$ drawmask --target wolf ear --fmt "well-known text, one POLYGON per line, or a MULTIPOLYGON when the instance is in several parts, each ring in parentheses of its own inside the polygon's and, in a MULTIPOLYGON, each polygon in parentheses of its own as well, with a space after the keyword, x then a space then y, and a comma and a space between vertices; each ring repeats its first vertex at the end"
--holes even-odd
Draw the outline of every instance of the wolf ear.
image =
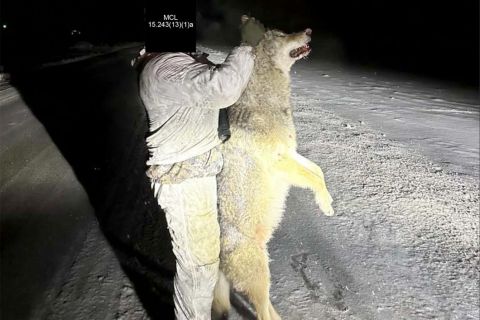
POLYGON ((264 37, 262 37, 268 40, 273 38, 274 37, 273 32, 272 30, 268 30, 264 33, 264 37))
POLYGON ((242 15, 241 18, 241 23, 244 24, 250 19, 247 15, 242 15))

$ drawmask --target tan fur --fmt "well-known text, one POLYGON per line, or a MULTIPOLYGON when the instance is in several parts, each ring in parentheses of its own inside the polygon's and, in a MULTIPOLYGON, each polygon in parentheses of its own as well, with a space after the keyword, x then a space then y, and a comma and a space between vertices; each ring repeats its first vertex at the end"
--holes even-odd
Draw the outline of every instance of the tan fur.
MULTIPOLYGON (((290 57, 288 52, 305 44, 310 38, 303 32, 287 35, 279 31, 271 30, 266 32, 262 39, 254 50, 256 55, 254 71, 247 87, 239 101, 229 109, 229 114, 232 136, 223 146, 224 167, 219 177, 219 209, 221 232, 221 257, 220 268, 236 290, 245 294, 256 309, 258 320, 280 319, 269 300, 270 274, 268 264, 267 244, 281 220, 288 191, 292 185, 310 189, 314 192, 318 204, 323 212, 329 215, 334 214, 331 205, 332 199, 326 187, 322 171, 316 164, 301 156, 296 151, 297 143, 290 102, 290 80, 289 71, 296 59, 290 57)), ((224 297, 216 297, 215 301, 224 301, 224 297)))

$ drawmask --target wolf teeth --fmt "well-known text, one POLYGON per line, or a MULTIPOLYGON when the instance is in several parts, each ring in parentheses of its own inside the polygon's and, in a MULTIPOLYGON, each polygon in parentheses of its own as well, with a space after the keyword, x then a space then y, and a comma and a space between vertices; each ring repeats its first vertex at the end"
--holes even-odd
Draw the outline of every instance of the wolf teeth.
POLYGON ((294 58, 298 57, 300 55, 309 51, 310 49, 310 47, 308 43, 298 48, 294 49, 290 52, 290 56, 294 58))
POLYGON ((292 50, 290 53, 290 55, 294 58, 296 58, 297 57, 303 53, 308 52, 310 49, 310 45, 307 43, 300 47, 292 50))

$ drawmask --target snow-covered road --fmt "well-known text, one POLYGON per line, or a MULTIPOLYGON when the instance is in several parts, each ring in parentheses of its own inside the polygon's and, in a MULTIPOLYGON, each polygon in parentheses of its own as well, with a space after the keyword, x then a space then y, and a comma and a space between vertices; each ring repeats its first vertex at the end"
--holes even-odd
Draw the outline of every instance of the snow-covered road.
POLYGON ((314 98, 324 108, 354 121, 362 121, 374 129, 387 135, 390 140, 399 141, 424 154, 443 167, 455 172, 479 175, 479 101, 478 92, 426 79, 409 78, 405 75, 398 75, 368 70, 358 70, 347 73, 336 65, 320 64, 312 61, 301 64, 298 76, 294 76, 297 95, 314 98))
MULTIPOLYGON (((294 188, 290 193, 283 222, 270 243, 273 302, 284 319, 479 319, 479 180, 479 105, 477 93, 441 83, 366 70, 353 70, 337 65, 322 64, 313 59, 299 62, 292 70, 293 103, 300 153, 321 165, 334 200, 337 216, 327 217, 320 215, 309 192, 294 188)), ((117 54, 45 70, 36 77, 7 90, 0 96, 0 158, 1 162, 2 286, 7 282, 11 295, 2 294, 2 315, 4 319, 86 319, 124 319, 167 318, 159 303, 172 268, 168 245, 168 236, 143 174, 145 118, 136 95, 135 75, 128 64, 136 50, 126 50, 117 54), (48 273, 27 272, 43 267, 48 273), (34 243, 34 256, 22 248, 31 248, 34 243), (96 217, 107 237, 100 231, 96 217), (86 202, 85 192, 92 206, 86 202)), ((251 314, 241 300, 235 298, 238 311, 231 319, 250 318, 251 314)), ((225 57, 226 51, 204 48, 217 63, 225 57)))
POLYGON ((146 124, 143 110, 137 96, 136 76, 129 63, 137 49, 130 49, 79 62, 51 67, 27 74, 12 75, 13 86, 2 84, 0 104, 0 155, 1 177, 0 181, 1 237, 1 319, 143 319, 147 313, 142 305, 159 307, 157 312, 151 307, 152 317, 159 317, 159 313, 168 314, 162 306, 163 290, 172 274, 173 265, 159 262, 169 251, 168 233, 161 215, 150 195, 144 173, 145 151, 143 142, 146 124))

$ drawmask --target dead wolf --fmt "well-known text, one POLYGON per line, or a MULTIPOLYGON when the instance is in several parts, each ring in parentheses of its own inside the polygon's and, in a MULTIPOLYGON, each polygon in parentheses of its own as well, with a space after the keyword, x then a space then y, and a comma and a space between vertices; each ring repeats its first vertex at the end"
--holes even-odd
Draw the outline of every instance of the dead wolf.
MULTIPOLYGON (((292 186, 307 188, 314 192, 316 201, 322 212, 327 215, 333 215, 332 200, 325 183, 321 168, 296 152, 297 144, 290 100, 290 68, 298 60, 307 56, 310 52, 311 28, 300 32, 288 34, 278 30, 268 30, 262 34, 253 50, 256 56, 253 73, 245 90, 240 98, 228 111, 230 122, 231 138, 221 146, 224 159, 224 167, 218 178, 218 194, 221 237, 220 275, 216 286, 213 310, 216 316, 226 315, 230 307, 229 296, 229 284, 248 298, 256 310, 258 319, 267 320, 280 318, 269 300, 270 277, 268 261, 267 243, 281 220, 288 189, 292 186)), ((243 15, 241 28, 244 40, 248 32, 248 39, 253 39, 251 28, 262 31, 263 24, 243 15)))

